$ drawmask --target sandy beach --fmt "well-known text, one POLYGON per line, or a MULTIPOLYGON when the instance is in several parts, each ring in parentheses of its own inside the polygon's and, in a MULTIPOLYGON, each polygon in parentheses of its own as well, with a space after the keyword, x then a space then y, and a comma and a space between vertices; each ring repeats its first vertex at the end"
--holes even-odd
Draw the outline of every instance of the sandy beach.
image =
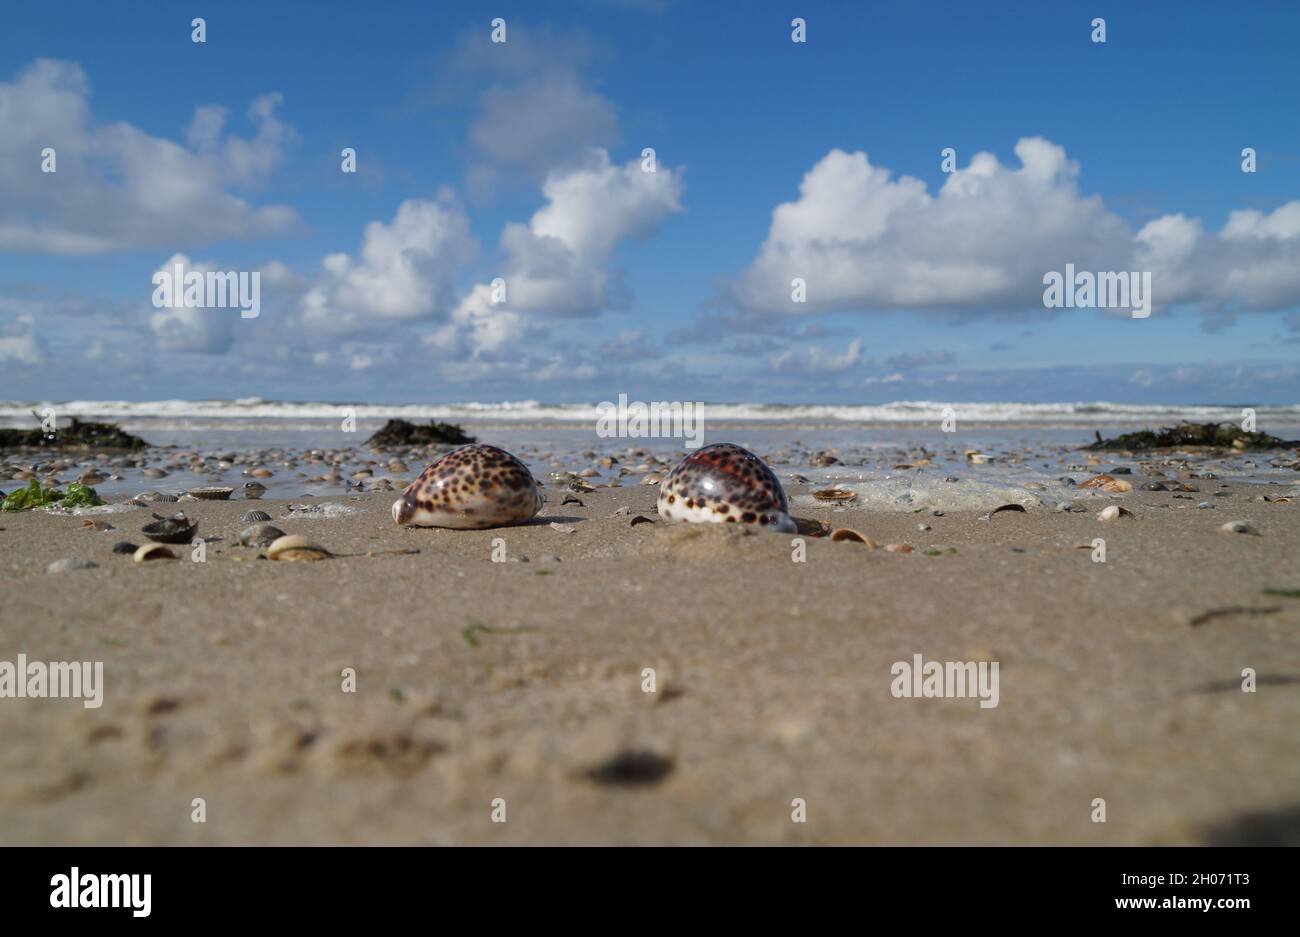
POLYGON ((790 535, 666 523, 655 512, 656 488, 634 481, 574 496, 548 485, 544 511, 531 525, 479 531, 397 528, 389 514, 392 492, 345 493, 311 502, 343 505, 350 513, 313 519, 284 500, 185 502, 206 539, 206 559, 137 563, 110 550, 120 539, 139 543, 148 508, 94 515, 115 530, 84 527, 85 518, 34 511, 0 515, 0 566, 7 581, 0 613, 0 659, 104 662, 103 706, 90 710, 74 699, 0 700, 0 842, 14 844, 1175 844, 1300 842, 1300 522, 1300 500, 1260 501, 1248 486, 1214 483, 1213 510, 1159 491, 1088 501, 1086 511, 879 511, 806 503, 807 485, 787 484, 796 515, 867 533, 882 549, 806 536, 804 563, 790 535), (999 662, 999 705, 984 709, 976 699, 895 698, 890 666, 924 660, 999 662), (236 542, 250 507, 342 556, 311 563, 269 562, 236 542), (47 564, 72 556, 98 567, 49 575, 47 564), (1136 516, 1103 523, 1096 511, 1119 502, 1136 516), (1105 563, 1078 545, 1106 540, 1105 563), (1256 671, 1256 692, 1242 692, 1243 668, 1256 671), (505 799, 505 822, 492 822, 495 799, 505 799), (794 800, 803 799, 806 822, 792 822, 794 800), (1223 532, 1238 519, 1259 535, 1223 532), (644 670, 654 669, 655 693, 643 692, 644 670), (195 797, 204 799, 205 822, 193 822, 195 797), (1096 797, 1105 800, 1106 822, 1094 822, 1096 797))

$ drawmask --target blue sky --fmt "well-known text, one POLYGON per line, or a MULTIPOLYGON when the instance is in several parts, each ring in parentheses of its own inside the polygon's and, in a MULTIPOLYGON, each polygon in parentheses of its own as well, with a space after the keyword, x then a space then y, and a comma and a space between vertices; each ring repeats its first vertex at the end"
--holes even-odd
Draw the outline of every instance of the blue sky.
POLYGON ((1300 83, 1293 46, 1300 16, 1294 4, 1078 3, 745 3, 571 0, 567 3, 227 3, 182 11, 173 3, 10 5, 0 43, 0 396, 13 399, 266 397, 387 402, 530 399, 560 402, 632 398, 841 402, 1107 399, 1138 402, 1296 403, 1300 394, 1300 83), (1154 314, 1143 320, 1112 310, 1043 308, 1041 275, 1069 263, 1086 270, 1153 270, 1154 314), (178 258, 194 270, 261 271, 262 315, 246 320, 230 309, 156 309, 151 276, 178 258), (340 172, 341 148, 357 149, 358 173, 340 172), (207 43, 190 41, 193 15, 206 17, 207 43), (791 277, 805 279, 808 302, 790 303, 791 277), (487 301, 493 278, 506 279, 507 302, 487 301), (40 172, 43 147, 55 147, 58 172, 40 172), (807 20, 807 43, 791 43, 792 18, 807 20), (492 18, 506 19, 507 42, 490 43, 492 18), (1258 172, 1241 172, 1243 147, 1257 150, 1258 172), (956 150, 957 174, 941 171, 942 148, 956 150), (642 173, 642 148, 654 147, 658 171, 642 173), (1093 18, 1106 19, 1106 43, 1091 42, 1093 18))

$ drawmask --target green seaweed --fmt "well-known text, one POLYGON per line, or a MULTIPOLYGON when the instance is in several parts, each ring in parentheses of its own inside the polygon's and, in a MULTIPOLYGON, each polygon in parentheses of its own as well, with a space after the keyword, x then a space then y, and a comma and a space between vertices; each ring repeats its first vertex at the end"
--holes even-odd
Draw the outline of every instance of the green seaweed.
POLYGON ((94 489, 76 482, 72 482, 68 485, 66 495, 58 502, 58 506, 66 508, 98 506, 104 503, 99 497, 94 489))
POLYGON ((1267 588, 1261 591, 1266 595, 1290 598, 1300 598, 1300 589, 1287 589, 1267 588))
POLYGON ((66 493, 56 488, 43 489, 37 479, 32 478, 26 488, 16 490, 5 497, 0 509, 6 512, 12 512, 30 510, 40 507, 56 506, 65 508, 95 506, 104 504, 94 489, 76 482, 69 483, 66 493))

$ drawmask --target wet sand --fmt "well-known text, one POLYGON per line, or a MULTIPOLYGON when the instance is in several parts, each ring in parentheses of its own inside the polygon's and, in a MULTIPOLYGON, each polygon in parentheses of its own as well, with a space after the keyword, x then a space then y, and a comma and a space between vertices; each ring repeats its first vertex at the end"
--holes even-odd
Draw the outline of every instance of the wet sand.
POLYGON ((209 541, 206 560, 137 564, 110 551, 119 539, 140 543, 148 509, 99 516, 117 530, 85 529, 80 518, 34 512, 0 515, 0 566, 7 582, 0 611, 0 659, 104 661, 104 705, 92 711, 77 700, 0 699, 0 843, 271 844, 379 843, 1174 844, 1300 841, 1300 599, 1264 592, 1300 589, 1300 502, 1258 502, 1239 484, 1210 511, 1163 493, 1136 492, 1119 498, 1137 517, 1104 524, 1093 501, 1083 513, 913 513, 801 507, 794 512, 917 548, 906 554, 807 537, 805 563, 793 562, 791 536, 664 523, 654 511, 655 487, 633 485, 579 494, 583 506, 550 502, 534 525, 476 532, 396 528, 385 492, 320 499, 357 509, 336 519, 284 519, 288 501, 182 503, 209 541), (918 653, 930 661, 999 661, 999 704, 891 696, 891 666, 918 653), (338 553, 418 549, 418 554, 358 556, 295 564, 265 561, 234 542, 251 507, 338 553), (99 568, 47 575, 46 564, 66 556, 95 560, 99 568), (1219 531, 1231 519, 1255 525, 1259 537, 1219 531), (1075 547, 1105 537, 1107 562, 1075 547), (1257 671, 1257 693, 1241 692, 1243 667, 1257 671), (806 802, 806 823, 791 822, 793 799, 806 802), (644 668, 656 670, 656 693, 642 692, 644 668), (493 799, 504 798, 507 822, 493 823, 493 799), (192 822, 194 798, 206 801, 206 823, 192 822), (343 692, 344 668, 356 669, 356 692, 343 692), (1093 822, 1095 798, 1105 798, 1106 823, 1093 822))

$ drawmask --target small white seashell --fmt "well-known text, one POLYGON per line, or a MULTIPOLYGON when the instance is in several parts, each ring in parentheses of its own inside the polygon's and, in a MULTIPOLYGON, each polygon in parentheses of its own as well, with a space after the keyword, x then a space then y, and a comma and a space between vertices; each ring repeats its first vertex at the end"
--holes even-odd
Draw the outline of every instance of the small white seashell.
POLYGON ((1101 521, 1109 521, 1118 519, 1122 517, 1135 517, 1132 511, 1121 506, 1115 505, 1110 505, 1097 514, 1097 519, 1101 521))
POLYGON ((1251 525, 1243 521, 1232 521, 1224 524, 1220 527, 1221 531, 1230 533, 1254 535, 1259 537, 1259 531, 1251 525))
POLYGON ((557 522, 552 522, 549 526, 553 529, 562 533, 572 533, 577 529, 571 525, 562 524, 557 522))
POLYGON ((46 569, 46 574, 54 574, 78 570, 97 568, 98 564, 92 561, 76 558, 68 558, 55 561, 49 564, 46 569))
POLYGON ((267 549, 267 557, 272 560, 283 561, 313 561, 325 559, 331 556, 328 550, 313 543, 301 535, 287 535, 274 540, 267 549))

